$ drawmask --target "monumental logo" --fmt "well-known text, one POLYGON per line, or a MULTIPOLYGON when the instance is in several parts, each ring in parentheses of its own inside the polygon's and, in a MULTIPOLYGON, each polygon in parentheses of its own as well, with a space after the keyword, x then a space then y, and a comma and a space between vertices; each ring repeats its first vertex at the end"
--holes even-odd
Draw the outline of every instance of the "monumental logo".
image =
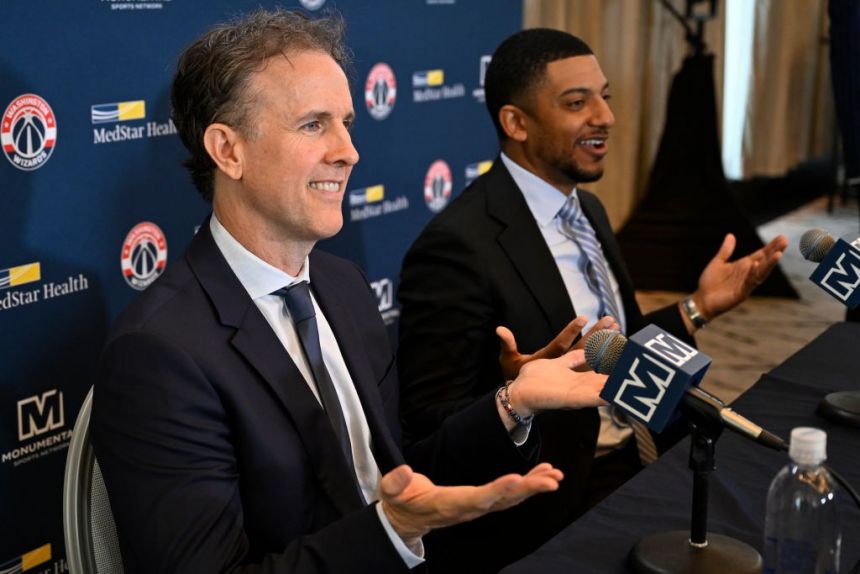
POLYGON ((60 282, 48 281, 39 286, 34 286, 22 289, 12 289, 15 287, 40 282, 42 278, 41 262, 33 262, 4 269, 0 269, 0 311, 35 303, 74 293, 88 289, 88 278, 80 272, 76 277, 70 276, 64 281, 60 282))
POLYGON ((388 117, 395 105, 397 92, 395 75, 391 67, 381 62, 373 66, 368 74, 365 85, 365 103, 368 111, 375 120, 382 120, 388 117))
POLYGON ((5 109, 0 126, 0 142, 7 158, 16 168, 26 171, 32 171, 41 167, 50 157, 56 145, 57 135, 57 127, 55 115, 47 102, 36 94, 25 94, 17 97, 5 109))
POLYGON ((95 125, 108 124, 118 124, 111 127, 93 127, 93 141, 95 145, 171 135, 177 134, 177 130, 172 120, 168 118, 166 122, 149 121, 144 123, 138 123, 146 118, 146 104, 144 99, 120 102, 97 104, 91 106, 91 123, 95 125), (125 122, 138 122, 137 125, 125 125, 125 122))
POLYGON ((429 209, 434 212, 439 212, 446 206, 451 196, 452 188, 452 176, 451 171, 447 163, 441 159, 435 161, 430 167, 425 177, 424 190, 424 199, 429 209))
MULTIPOLYGON (((46 544, 0 564, 0 573, 5 574, 15 574, 29 570, 51 560, 52 553, 51 548, 51 544, 46 544)), ((50 570, 43 570, 43 572, 50 572, 50 570)))
POLYGON ((485 83, 486 72, 492 58, 492 55, 481 55, 479 62, 479 87, 473 90, 472 93, 473 97, 479 102, 485 102, 485 91, 484 87, 485 83))
POLYGON ((400 316, 400 310, 394 307, 394 293, 393 284, 391 280, 387 278, 383 278, 376 281, 371 282, 370 285, 376 297, 379 311, 386 325, 390 325, 400 316))
POLYGON ((408 197, 402 196, 392 199, 385 199, 385 189, 383 185, 375 185, 369 187, 351 190, 348 194, 349 199, 350 221, 360 221, 408 209, 409 203, 408 197))
POLYGON ((441 69, 434 69, 430 70, 418 71, 412 73, 413 101, 419 103, 448 99, 459 98, 465 96, 465 86, 461 83, 450 85, 445 84, 445 72, 441 69))
POLYGON ((492 159, 470 164, 465 167, 465 185, 467 186, 478 177, 489 171, 493 164, 492 159))
POLYGON ((5 463, 12 462, 15 467, 24 464, 66 448, 73 432, 66 427, 63 393, 55 388, 40 394, 28 397, 17 401, 17 434, 20 446, 0 455, 0 462, 5 463))
POLYGON ((124 277, 129 286, 137 290, 144 290, 164 272, 167 260, 167 242, 162 230, 155 224, 151 222, 141 222, 131 229, 124 240, 121 253, 121 268, 124 277))

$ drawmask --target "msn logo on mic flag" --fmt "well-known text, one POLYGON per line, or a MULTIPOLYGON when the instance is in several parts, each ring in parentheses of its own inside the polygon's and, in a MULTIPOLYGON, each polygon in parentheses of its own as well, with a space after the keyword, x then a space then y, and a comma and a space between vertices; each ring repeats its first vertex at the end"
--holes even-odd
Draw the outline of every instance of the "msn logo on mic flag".
POLYGON ((839 239, 823 258, 810 277, 813 282, 850 309, 854 309, 860 305, 860 257, 860 251, 844 240, 839 239))
POLYGON ((600 394, 601 398, 611 403, 628 415, 636 418, 653 431, 659 433, 676 418, 678 407, 688 387, 699 385, 711 362, 709 357, 654 325, 649 325, 630 337, 617 363, 600 394))

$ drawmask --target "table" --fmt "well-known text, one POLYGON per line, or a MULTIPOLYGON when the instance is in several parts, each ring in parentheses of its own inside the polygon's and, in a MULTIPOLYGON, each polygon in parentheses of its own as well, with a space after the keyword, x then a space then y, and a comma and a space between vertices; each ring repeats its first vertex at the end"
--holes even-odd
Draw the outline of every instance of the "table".
MULTIPOLYGON (((692 473, 688 467, 689 441, 687 437, 609 497, 532 554, 502 570, 503 574, 563 573, 598 574, 627 572, 626 560, 629 550, 642 536, 663 531, 689 529, 692 486, 692 473)), ((829 392, 860 389, 860 323, 837 323, 761 379, 731 406, 738 412, 786 440, 795 426, 817 426, 828 433, 828 463, 841 473, 856 490, 860 490, 860 429, 837 425, 815 414, 819 399, 829 392)), ((716 444, 716 470, 710 476, 709 531, 730 536, 762 550, 766 494, 771 480, 788 459, 786 454, 769 450, 727 430, 716 444)), ((841 568, 845 573, 860 557, 860 511, 847 494, 843 493, 840 509, 843 534, 841 568)))

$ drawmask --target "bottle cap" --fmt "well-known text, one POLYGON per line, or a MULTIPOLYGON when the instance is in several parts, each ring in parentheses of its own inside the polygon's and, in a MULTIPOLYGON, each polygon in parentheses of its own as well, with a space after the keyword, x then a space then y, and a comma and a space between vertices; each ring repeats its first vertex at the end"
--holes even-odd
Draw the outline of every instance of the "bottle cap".
POLYGON ((789 456, 795 463, 803 465, 817 465, 822 463, 826 458, 826 441, 827 435, 823 430, 812 427, 797 427, 792 430, 790 439, 789 456))

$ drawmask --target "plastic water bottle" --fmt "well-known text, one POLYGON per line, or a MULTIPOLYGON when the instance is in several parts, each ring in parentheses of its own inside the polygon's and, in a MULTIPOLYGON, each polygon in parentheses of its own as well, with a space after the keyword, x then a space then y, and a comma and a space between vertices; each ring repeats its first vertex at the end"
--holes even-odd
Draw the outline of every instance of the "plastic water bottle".
POLYGON ((837 506, 837 488, 831 475, 822 465, 826 457, 826 433, 818 428, 799 427, 792 430, 789 451, 791 463, 781 469, 772 482, 768 491, 765 530, 764 552, 765 574, 838 574, 841 537, 837 506))

